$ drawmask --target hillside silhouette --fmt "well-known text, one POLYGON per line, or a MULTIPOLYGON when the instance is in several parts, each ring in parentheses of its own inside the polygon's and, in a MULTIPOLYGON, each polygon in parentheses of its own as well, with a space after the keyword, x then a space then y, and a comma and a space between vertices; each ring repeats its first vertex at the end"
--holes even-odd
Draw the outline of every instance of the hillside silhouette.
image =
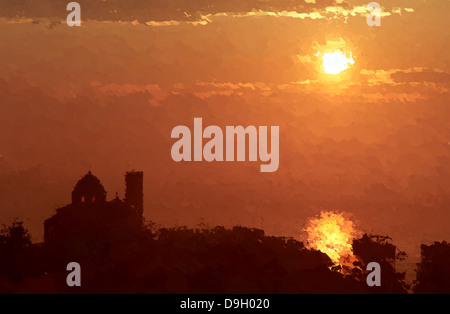
MULTIPOLYGON (((117 196, 111 201, 106 201, 106 192, 99 179, 89 171, 75 186, 72 192, 72 203, 57 209, 55 214, 44 222, 45 235, 43 243, 33 243, 26 227, 21 221, 17 220, 0 231, 0 293, 198 293, 286 294, 315 293, 408 293, 411 289, 405 282, 405 273, 396 272, 396 262, 405 258, 406 253, 399 251, 389 237, 364 234, 361 238, 353 240, 352 249, 354 255, 351 264, 336 265, 326 253, 306 247, 304 243, 291 238, 265 235, 264 230, 239 226, 228 229, 222 226, 211 228, 193 228, 182 227, 157 229, 152 222, 144 223, 143 212, 143 172, 132 171, 125 174, 126 194, 123 200, 117 196), (71 261, 81 264, 81 287, 68 287, 66 283, 67 272, 66 267, 71 261), (369 272, 366 265, 374 261, 381 265, 381 287, 369 287, 365 281, 369 272)), ((422 247, 422 259, 413 291, 419 293, 449 292, 449 273, 446 268, 450 260, 450 246, 446 242, 422 247)))
MULTIPOLYGON (((304 248, 303 243, 290 238, 267 236, 263 230, 240 227, 229 229, 218 227, 211 229, 165 228, 155 231, 145 225, 140 232, 118 241, 116 237, 107 236, 91 239, 90 246, 84 250, 74 250, 70 247, 59 246, 55 248, 45 244, 32 244, 23 223, 16 222, 3 231, 0 248, 1 271, 0 276, 0 292, 5 293, 204 293, 371 293, 375 292, 398 293, 406 293, 402 275, 395 272, 394 268, 387 270, 383 268, 383 286, 375 291, 366 285, 365 276, 359 271, 347 276, 332 268, 333 264, 327 255, 318 251, 304 248), (74 260, 81 264, 82 271, 82 287, 70 287, 66 286, 66 265, 74 260)), ((367 248, 380 245, 371 241, 367 248)), ((378 254, 378 258, 390 258, 378 254)), ((357 242, 360 249, 363 242, 357 242)))

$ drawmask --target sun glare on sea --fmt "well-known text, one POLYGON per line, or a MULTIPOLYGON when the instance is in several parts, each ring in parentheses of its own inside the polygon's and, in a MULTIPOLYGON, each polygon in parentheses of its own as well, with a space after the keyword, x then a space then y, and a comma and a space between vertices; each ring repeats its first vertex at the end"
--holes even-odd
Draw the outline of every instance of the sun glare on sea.
POLYGON ((353 59, 351 53, 349 58, 346 57, 345 53, 344 53, 339 50, 337 50, 333 52, 325 53, 322 57, 323 61, 323 65, 324 71, 328 74, 336 75, 343 71, 348 69, 351 64, 352 66, 355 62, 353 59))
POLYGON ((337 264, 340 263, 342 258, 351 257, 353 256, 352 245, 353 239, 359 235, 359 232, 356 228, 355 224, 349 219, 345 218, 343 213, 331 211, 322 211, 318 217, 314 217, 310 219, 305 229, 308 235, 307 242, 307 246, 316 250, 318 250, 328 255, 333 262, 337 264))

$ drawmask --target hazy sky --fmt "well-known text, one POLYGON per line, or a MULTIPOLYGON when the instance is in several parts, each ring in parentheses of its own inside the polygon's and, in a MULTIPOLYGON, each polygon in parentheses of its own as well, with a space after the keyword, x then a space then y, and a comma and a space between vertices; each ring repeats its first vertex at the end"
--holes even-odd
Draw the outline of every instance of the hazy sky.
POLYGON ((9 223, 14 216, 25 219, 35 241, 42 240, 43 220, 54 214, 55 208, 69 203, 71 192, 78 179, 90 169, 101 179, 110 199, 117 193, 124 195, 123 173, 134 168, 145 172, 145 217, 165 226, 208 224, 230 226, 238 224, 263 228, 270 234, 298 236, 307 218, 315 215, 322 209, 333 209, 352 213, 363 230, 390 235, 398 246, 413 256, 419 254, 418 244, 450 239, 450 125, 449 88, 450 78, 449 1, 434 0, 379 1, 384 10, 380 28, 366 25, 366 1, 184 1, 81 1, 82 27, 68 27, 65 23, 67 1, 10 1, 0 0, 0 222, 9 223), (204 125, 280 125, 280 167, 276 173, 260 173, 258 163, 175 163, 170 156, 172 128, 178 125, 193 126, 193 117, 202 117, 204 125), (355 63, 347 70, 335 76, 324 73, 321 55, 337 49, 353 57, 355 63))

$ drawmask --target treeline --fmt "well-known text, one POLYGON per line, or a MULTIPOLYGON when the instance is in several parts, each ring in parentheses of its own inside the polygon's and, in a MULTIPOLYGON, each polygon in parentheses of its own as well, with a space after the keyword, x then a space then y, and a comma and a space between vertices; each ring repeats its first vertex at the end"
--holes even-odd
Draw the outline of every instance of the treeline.
POLYGON ((134 234, 112 234, 93 238, 75 235, 70 244, 53 247, 43 244, 33 244, 23 224, 17 221, 0 233, 0 293, 7 293, 302 293, 405 293, 412 291, 419 293, 449 292, 450 272, 446 269, 450 261, 450 245, 444 242, 422 247, 423 258, 418 267, 418 278, 411 290, 405 283, 405 274, 396 272, 395 261, 404 258, 405 254, 396 248, 387 237, 365 235, 353 243, 353 249, 357 259, 351 266, 335 267, 328 256, 318 251, 308 249, 300 242, 290 238, 267 236, 263 230, 240 227, 229 229, 218 227, 211 229, 191 229, 184 227, 154 230, 146 228, 134 234), (68 287, 66 283, 66 264, 77 261, 81 266, 82 287, 68 287), (368 287, 366 265, 371 262, 379 262, 382 269, 382 287, 368 287))

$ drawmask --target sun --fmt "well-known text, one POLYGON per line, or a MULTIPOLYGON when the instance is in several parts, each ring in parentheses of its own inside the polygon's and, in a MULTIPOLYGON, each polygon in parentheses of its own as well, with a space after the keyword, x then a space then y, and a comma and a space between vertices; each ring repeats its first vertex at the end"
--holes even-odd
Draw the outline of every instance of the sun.
POLYGON ((350 64, 351 65, 355 63, 355 62, 352 57, 351 52, 349 58, 346 57, 345 53, 344 53, 339 50, 337 50, 333 52, 325 53, 322 57, 323 61, 323 65, 324 71, 328 74, 336 75, 343 71, 348 69, 350 64))

